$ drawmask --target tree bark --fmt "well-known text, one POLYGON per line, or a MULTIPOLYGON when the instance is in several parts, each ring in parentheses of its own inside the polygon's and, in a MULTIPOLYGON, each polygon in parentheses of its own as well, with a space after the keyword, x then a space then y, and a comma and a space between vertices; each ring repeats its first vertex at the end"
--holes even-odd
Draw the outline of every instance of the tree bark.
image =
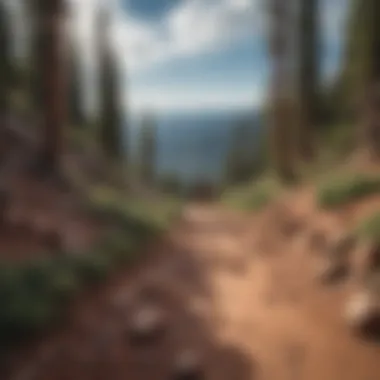
POLYGON ((270 4, 271 6, 271 26, 270 45, 272 60, 271 99, 271 148, 276 170, 280 178, 286 182, 291 182, 295 180, 294 159, 294 120, 292 116, 291 85, 292 78, 291 65, 292 53, 290 47, 290 26, 291 22, 290 3, 282 0, 272 0, 270 4))
POLYGON ((299 112, 298 150, 302 159, 309 161, 313 159, 315 155, 315 129, 317 122, 318 101, 317 86, 317 28, 318 0, 300 0, 299 27, 298 33, 300 50, 299 51, 299 76, 298 80, 299 92, 298 102, 299 112))
POLYGON ((42 133, 42 140, 38 162, 39 169, 48 174, 59 174, 61 170, 61 160, 63 148, 63 136, 67 113, 66 102, 66 61, 65 57, 66 51, 66 43, 64 27, 65 19, 65 9, 63 0, 37 0, 36 3, 38 16, 36 22, 37 43, 38 55, 37 60, 39 64, 37 70, 40 74, 37 78, 41 81, 40 86, 41 113, 42 133))

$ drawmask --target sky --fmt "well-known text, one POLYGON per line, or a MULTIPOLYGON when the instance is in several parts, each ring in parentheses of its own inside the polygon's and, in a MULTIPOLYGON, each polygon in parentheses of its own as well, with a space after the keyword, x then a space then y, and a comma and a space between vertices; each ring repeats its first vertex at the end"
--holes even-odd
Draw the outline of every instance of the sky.
MULTIPOLYGON (((266 23, 264 0, 104 0, 103 5, 112 8, 112 19, 111 42, 119 62, 124 109, 140 112, 146 110, 165 111, 211 109, 230 109, 259 107, 265 100, 269 70, 265 41, 266 23)), ((69 0, 71 5, 71 17, 68 29, 75 40, 82 57, 86 92, 90 104, 96 103, 94 87, 97 65, 94 53, 96 11, 103 0, 69 0)), ((322 26, 321 61, 324 80, 331 79, 338 68, 346 11, 349 0, 321 0, 320 15, 322 26)))

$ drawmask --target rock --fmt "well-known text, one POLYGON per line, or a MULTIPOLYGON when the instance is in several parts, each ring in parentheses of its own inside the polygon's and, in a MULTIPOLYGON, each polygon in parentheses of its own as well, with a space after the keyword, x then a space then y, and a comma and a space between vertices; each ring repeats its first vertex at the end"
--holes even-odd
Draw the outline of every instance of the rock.
POLYGON ((153 344, 160 340, 166 331, 166 320, 163 312, 158 306, 145 305, 140 307, 133 313, 129 322, 128 337, 131 344, 135 346, 146 345, 153 344))
POLYGON ((199 380, 204 379, 204 373, 201 361, 199 356, 196 351, 190 349, 186 349, 179 352, 179 353, 175 359, 172 380, 199 380))
POLYGON ((353 329, 363 334, 368 337, 380 337, 380 310, 378 304, 370 292, 363 290, 351 296, 345 307, 344 316, 347 324, 353 329))
POLYGON ((357 244, 357 239, 355 235, 351 234, 347 234, 340 236, 334 241, 329 249, 329 254, 333 256, 338 260, 343 260, 345 261, 349 259, 350 254, 355 248, 357 244))
POLYGON ((317 268, 316 278, 320 281, 325 284, 334 284, 340 282, 344 280, 348 277, 349 273, 349 269, 350 269, 348 264, 342 261, 328 259, 324 259, 326 260, 321 261, 318 270, 317 268))

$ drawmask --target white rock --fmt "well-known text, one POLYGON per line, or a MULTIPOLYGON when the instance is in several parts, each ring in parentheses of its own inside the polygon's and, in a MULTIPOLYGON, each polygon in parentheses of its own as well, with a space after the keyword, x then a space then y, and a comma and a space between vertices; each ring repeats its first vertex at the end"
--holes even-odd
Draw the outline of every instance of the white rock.
POLYGON ((376 304, 373 298, 369 292, 365 291, 360 291, 352 296, 348 301, 345 307, 344 316, 346 321, 350 326, 355 328, 359 328, 365 324, 374 314, 379 312, 376 304))

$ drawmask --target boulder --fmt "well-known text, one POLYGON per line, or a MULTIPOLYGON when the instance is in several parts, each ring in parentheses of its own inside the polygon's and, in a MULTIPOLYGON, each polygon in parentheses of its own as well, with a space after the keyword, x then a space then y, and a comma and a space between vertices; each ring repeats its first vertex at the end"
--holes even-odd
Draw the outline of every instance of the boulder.
POLYGON ((380 313, 379 304, 373 295, 369 291, 363 290, 357 292, 350 297, 345 305, 344 314, 344 318, 347 324, 355 331, 363 334, 368 337, 379 337, 380 333, 380 313))
POLYGON ((350 268, 347 262, 339 260, 333 260, 329 258, 324 258, 319 264, 316 272, 316 276, 317 280, 325 284, 335 284, 343 281, 349 276, 350 272, 350 268))
POLYGON ((348 233, 350 234, 344 234, 336 238, 332 243, 328 250, 328 254, 339 260, 348 261, 349 257, 352 252, 356 247, 357 243, 357 239, 355 235, 348 233))

